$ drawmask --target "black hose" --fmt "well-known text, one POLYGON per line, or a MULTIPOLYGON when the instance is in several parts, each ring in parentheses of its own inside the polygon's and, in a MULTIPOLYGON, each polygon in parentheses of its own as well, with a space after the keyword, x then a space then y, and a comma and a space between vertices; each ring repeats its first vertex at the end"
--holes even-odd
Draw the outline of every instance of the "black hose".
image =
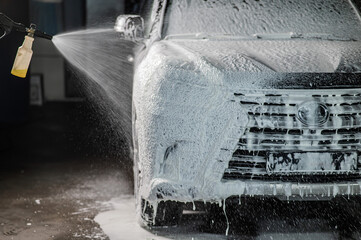
POLYGON ((1 34, 3 38, 6 34, 7 35, 12 31, 13 25, 13 21, 8 17, 2 13, 0 13, 0 28, 5 32, 1 34))
POLYGON ((4 37, 6 35, 6 31, 4 31, 1 27, 0 30, 0 39, 4 37))

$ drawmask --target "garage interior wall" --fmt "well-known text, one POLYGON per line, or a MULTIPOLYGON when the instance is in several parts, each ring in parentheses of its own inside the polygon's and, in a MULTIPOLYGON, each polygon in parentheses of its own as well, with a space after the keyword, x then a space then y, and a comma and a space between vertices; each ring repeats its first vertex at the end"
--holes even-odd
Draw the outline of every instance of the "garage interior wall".
POLYGON ((101 0, 103 1, 95 0, 87 0, 86 3, 87 12, 86 23, 88 28, 95 27, 113 27, 117 16, 121 14, 124 14, 125 10, 125 0, 101 0))
MULTIPOLYGON (((27 121, 29 100, 29 83, 28 78, 22 79, 23 78, 18 78, 10 74, 17 50, 24 40, 24 34, 13 32, 0 40, 0 65, 1 63, 0 72, 0 129, 2 125, 21 123, 27 121)), ((18 22, 29 22, 28 7, 28 0, 0 0, 0 12, 4 13, 11 18, 18 22)))
MULTIPOLYGON (((54 35, 65 32, 84 29, 86 27, 112 26, 117 15, 124 13, 124 0, 30 0, 30 21, 37 24, 38 28, 46 32, 54 35)), ((44 95, 45 101, 64 101, 79 100, 78 85, 75 78, 69 69, 69 65, 58 52, 52 42, 42 39, 35 39, 33 50, 34 53, 30 70, 32 74, 39 74, 43 76, 44 95)))
MULTIPOLYGON (((85 24, 85 0, 30 0, 30 21, 36 23, 39 29, 53 35, 67 31, 77 30, 83 28, 85 24)), ((61 55, 58 52, 52 42, 38 38, 34 43, 33 51, 34 53, 31 66, 31 74, 40 74, 43 78, 44 96, 46 101, 62 101, 67 100, 66 88, 65 61, 61 55)))

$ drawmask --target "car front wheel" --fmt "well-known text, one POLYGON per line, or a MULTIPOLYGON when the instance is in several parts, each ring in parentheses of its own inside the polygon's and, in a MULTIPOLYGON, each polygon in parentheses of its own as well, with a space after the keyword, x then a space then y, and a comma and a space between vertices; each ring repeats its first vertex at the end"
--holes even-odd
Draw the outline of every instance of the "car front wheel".
POLYGON ((155 207, 148 202, 143 199, 142 200, 142 207, 143 211, 142 214, 142 218, 148 226, 171 226, 178 225, 181 219, 182 214, 183 210, 183 203, 172 201, 162 201, 157 204, 157 207, 155 207))

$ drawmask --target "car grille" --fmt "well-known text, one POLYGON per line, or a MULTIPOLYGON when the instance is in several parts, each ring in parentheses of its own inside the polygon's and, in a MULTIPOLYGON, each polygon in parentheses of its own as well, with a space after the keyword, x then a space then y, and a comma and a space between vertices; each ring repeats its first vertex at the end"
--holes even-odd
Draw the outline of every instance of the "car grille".
MULTIPOLYGON (((237 99, 248 114, 248 123, 242 130, 243 134, 240 138, 236 149, 223 176, 223 180, 250 179, 307 182, 350 180, 360 178, 360 172, 345 174, 309 174, 305 175, 295 174, 268 174, 266 170, 266 155, 271 152, 283 152, 287 153, 298 152, 347 152, 358 151, 360 147, 361 135, 361 91, 347 90, 279 90, 275 92, 268 92, 256 91, 249 93, 235 93, 237 99), (325 123, 320 126, 305 126, 297 117, 299 105, 308 101, 319 102, 328 107, 329 117, 325 123)), ((360 159, 357 168, 361 169, 360 159)))

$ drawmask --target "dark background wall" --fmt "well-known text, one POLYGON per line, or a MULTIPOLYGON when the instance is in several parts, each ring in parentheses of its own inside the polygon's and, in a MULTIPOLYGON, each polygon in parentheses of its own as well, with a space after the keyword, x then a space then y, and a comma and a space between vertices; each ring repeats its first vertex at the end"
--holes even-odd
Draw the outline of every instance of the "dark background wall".
POLYGON ((67 31, 77 30, 78 29, 85 26, 86 20, 86 0, 64 0, 63 6, 64 16, 64 30, 67 31))
MULTIPOLYGON (((24 79, 15 77, 10 74, 17 50, 24 40, 24 35, 19 33, 14 33, 7 36, 0 40, 0 115, 0 124, 11 124, 23 122, 27 119, 29 96, 29 83, 28 78, 24 79)), ((6 13, 11 18, 18 22, 29 23, 29 7, 28 0, 0 0, 0 11, 6 13)))
POLYGON ((116 0, 98 1, 100 0, 87 0, 87 26, 90 27, 108 26, 112 26, 114 25, 114 21, 117 16, 118 15, 125 12, 124 5, 124 1, 116 0))
POLYGON ((63 15, 63 1, 55 1, 51 2, 44 0, 29 0, 30 4, 29 6, 30 20, 33 23, 37 24, 38 29, 40 29, 52 35, 62 32, 64 28, 64 23, 62 15, 63 15))

